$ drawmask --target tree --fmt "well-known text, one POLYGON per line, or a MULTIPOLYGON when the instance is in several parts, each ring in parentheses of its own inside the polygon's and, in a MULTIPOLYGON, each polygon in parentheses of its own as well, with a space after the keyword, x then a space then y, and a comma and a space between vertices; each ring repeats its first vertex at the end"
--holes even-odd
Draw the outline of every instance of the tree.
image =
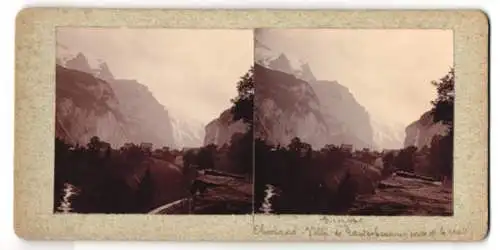
POLYGON ((433 81, 432 84, 436 87, 437 93, 436 99, 432 101, 433 107, 434 121, 439 122, 440 121, 449 126, 448 134, 443 137, 435 137, 433 140, 430 151, 431 163, 438 168, 438 171, 441 176, 446 176, 452 179, 453 171, 453 135, 454 130, 453 126, 454 114, 454 102, 455 94, 454 89, 455 77, 454 70, 452 67, 449 72, 438 81, 433 81))
POLYGON ((453 137, 449 135, 443 136, 435 136, 432 141, 429 156, 431 164, 435 170, 434 171, 436 175, 441 177, 445 176, 451 179, 453 174, 453 137))
POLYGON ((417 147, 413 146, 409 146, 408 148, 402 149, 395 159, 394 161, 396 168, 403 170, 412 172, 414 171, 415 153, 417 151, 417 147))
POLYGON ((191 150, 187 150, 183 155, 183 164, 184 168, 190 167, 192 165, 196 164, 197 155, 196 154, 193 149, 189 149, 191 150))
POLYGON ((254 69, 252 66, 247 73, 243 76, 241 78, 237 85, 238 96, 230 100, 233 104, 232 108, 233 118, 235 121, 238 120, 243 119, 243 121, 253 127, 253 119, 254 97, 254 69))
POLYGON ((237 166, 236 170, 237 172, 247 174, 252 173, 253 167, 253 153, 254 149, 253 144, 253 140, 254 140, 252 131, 248 130, 245 134, 236 133, 231 137, 231 141, 229 149, 228 155, 232 162, 237 166))
POLYGON ((151 173, 150 168, 148 167, 144 174, 144 175, 139 184, 138 189, 136 195, 136 203, 137 211, 140 212, 147 212, 151 209, 153 204, 152 203, 153 199, 154 189, 153 181, 151 173))
POLYGON ((90 151, 94 151, 94 152, 99 150, 101 143, 101 141, 99 137, 97 136, 92 136, 87 146, 90 151))
POLYGON ((134 144, 135 145, 132 145, 128 148, 124 150, 123 151, 124 156, 127 160, 127 161, 135 163, 141 162, 145 157, 144 153, 143 152, 140 147, 134 144))
POLYGON ((215 166, 215 155, 217 148, 214 144, 210 144, 206 146, 202 148, 201 148, 197 156, 197 164, 200 168, 201 169, 213 169, 215 166))
POLYGON ((432 81, 431 84, 436 87, 437 93, 436 99, 431 102, 433 106, 432 112, 434 113, 434 121, 436 122, 441 121, 446 124, 451 125, 453 124, 454 112, 454 100, 455 96, 454 87, 454 83, 455 77, 453 68, 451 68, 449 72, 443 77, 438 81, 432 81))
POLYGON ((383 157, 383 163, 384 167, 382 173, 383 176, 387 176, 393 172, 394 170, 394 165, 395 157, 393 152, 387 152, 383 157))
POLYGON ((289 147, 290 150, 294 152, 299 152, 302 146, 302 143, 299 137, 293 137, 291 141, 288 147, 289 147))
POLYGON ((373 165, 376 159, 377 159, 377 155, 376 154, 371 152, 361 151, 359 160, 366 163, 373 165))
POLYGON ((168 147, 164 147, 159 151, 159 155, 160 154, 162 159, 170 162, 174 162, 176 157, 169 149, 168 147))
POLYGON ((105 158, 108 159, 111 157, 112 150, 110 146, 108 145, 106 148, 105 154, 105 158))

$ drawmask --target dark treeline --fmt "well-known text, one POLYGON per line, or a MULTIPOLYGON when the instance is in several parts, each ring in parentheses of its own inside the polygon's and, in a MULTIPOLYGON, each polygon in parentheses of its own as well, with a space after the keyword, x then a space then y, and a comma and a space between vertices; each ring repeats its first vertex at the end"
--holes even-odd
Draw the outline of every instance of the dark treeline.
POLYGON ((388 162, 406 166, 404 170, 414 172, 432 177, 436 179, 445 179, 449 185, 453 178, 453 165, 454 111, 454 99, 455 95, 454 88, 454 69, 452 68, 447 74, 438 81, 432 81, 431 84, 436 87, 437 95, 436 99, 431 102, 432 106, 431 113, 433 118, 433 122, 437 123, 439 122, 447 126, 448 130, 444 135, 435 135, 432 139, 431 143, 419 149, 413 146, 408 147, 397 153, 404 155, 395 159, 392 154, 385 157, 388 162), (405 162, 400 162, 403 158, 405 162))
MULTIPOLYGON (((151 209, 150 205, 154 188, 149 167, 157 161, 165 161, 173 164, 176 157, 182 157, 183 152, 178 150, 171 150, 166 147, 152 151, 149 147, 128 143, 119 149, 114 149, 110 147, 109 143, 102 141, 97 137, 93 137, 88 144, 83 146, 68 144, 56 137, 55 144, 55 201, 54 208, 56 209, 61 199, 61 192, 66 182, 80 189, 78 197, 71 201, 76 212, 87 213, 141 213, 151 209)), ((188 175, 186 175, 185 185, 188 185, 188 175)))
POLYGON ((332 205, 328 195, 329 191, 326 183, 327 179, 325 177, 332 169, 340 167, 343 161, 347 159, 348 155, 339 148, 335 146, 328 146, 319 151, 312 150, 310 145, 295 138, 288 146, 284 147, 278 146, 274 147, 257 138, 255 142, 255 208, 257 212, 263 201, 266 185, 270 184, 280 189, 280 202, 273 203, 274 210, 283 213, 290 213, 299 212, 303 213, 312 212, 328 211, 332 205))
POLYGON ((166 147, 153 149, 151 144, 147 143, 136 144, 127 143, 118 149, 114 149, 106 142, 95 136, 85 145, 76 145, 68 143, 59 138, 55 138, 55 161, 54 210, 57 211, 63 199, 65 185, 70 184, 79 191, 77 196, 71 199, 71 206, 75 212, 84 213, 145 213, 158 206, 154 201, 157 192, 176 192, 172 195, 167 195, 170 199, 188 197, 193 190, 193 185, 197 170, 212 169, 236 173, 250 177, 253 170, 253 69, 250 69, 237 84, 238 96, 231 100, 231 110, 234 121, 242 119, 249 127, 247 132, 233 135, 230 142, 219 147, 213 144, 194 148, 179 150, 166 147), (176 190, 158 190, 158 182, 175 182, 176 190), (158 175, 165 175, 162 180, 158 175))
MULTIPOLYGON (((74 146, 56 138, 55 143, 55 178, 54 209, 58 207, 62 197, 61 191, 67 182, 80 190, 78 197, 71 201, 77 213, 143 213, 155 208, 153 200, 153 194, 158 191, 152 177, 151 167, 162 168, 174 168, 179 170, 181 175, 171 170, 168 174, 173 178, 182 179, 178 197, 187 196, 196 175, 193 171, 211 169, 232 172, 239 174, 249 174, 248 168, 250 164, 241 164, 247 147, 241 143, 223 146, 219 148, 212 144, 203 147, 180 150, 165 147, 153 150, 135 144, 129 143, 119 149, 112 149, 109 144, 94 136, 86 146, 74 146)), ((168 176, 164 181, 171 181, 168 176)), ((172 192, 170 189, 164 192, 172 192)))
POLYGON ((425 176, 435 180, 452 179, 453 159, 453 113, 454 91, 454 73, 452 68, 449 73, 438 82, 431 82, 437 89, 437 98, 432 102, 433 106, 432 112, 435 122, 442 122, 450 127, 450 131, 444 136, 434 135, 431 145, 419 149, 414 146, 396 150, 390 150, 379 152, 368 149, 359 150, 352 152, 337 145, 327 145, 318 150, 313 150, 311 146, 295 137, 288 146, 273 146, 260 139, 255 139, 255 196, 254 211, 258 212, 264 201, 268 184, 275 186, 279 195, 274 200, 272 206, 275 213, 320 213, 343 214, 354 200, 356 196, 365 189, 374 189, 380 180, 388 177, 394 172, 399 170, 425 176), (364 169, 363 163, 373 167, 366 171, 362 170, 364 177, 355 174, 356 169, 364 169), (374 186, 366 188, 369 184, 374 186))
POLYGON ((245 174, 252 178, 253 166, 253 127, 254 91, 253 66, 240 80, 237 84, 238 95, 231 100, 232 105, 230 109, 233 116, 233 121, 241 120, 247 125, 247 129, 245 133, 234 133, 229 142, 219 147, 213 144, 207 145, 197 150, 190 151, 185 157, 185 164, 190 165, 194 165, 198 168, 203 169, 216 169, 241 174, 245 174))
POLYGON ((354 199, 358 189, 366 189, 367 186, 385 176, 399 169, 407 169, 408 156, 401 154, 395 158, 396 162, 390 163, 383 161, 378 169, 374 167, 376 160, 390 154, 367 149, 351 151, 335 145, 328 145, 318 150, 313 150, 310 144, 303 142, 298 138, 294 138, 288 146, 272 146, 259 139, 255 140, 255 194, 255 211, 258 211, 264 200, 266 185, 271 184, 279 190, 279 196, 273 204, 273 209, 277 213, 342 213, 354 199), (366 180, 355 176, 355 171, 361 171, 366 172, 366 180), (365 166, 371 166, 372 168, 364 171, 365 166))
POLYGON ((452 68, 445 76, 438 81, 433 81, 432 84, 436 87, 438 96, 435 100, 431 102, 433 105, 434 122, 442 122, 449 126, 449 132, 444 136, 438 136, 433 139, 430 150, 430 157, 431 165, 436 166, 439 175, 445 176, 451 180, 453 179, 453 153, 454 145, 453 147, 454 135, 454 118, 455 78, 454 69, 452 68))

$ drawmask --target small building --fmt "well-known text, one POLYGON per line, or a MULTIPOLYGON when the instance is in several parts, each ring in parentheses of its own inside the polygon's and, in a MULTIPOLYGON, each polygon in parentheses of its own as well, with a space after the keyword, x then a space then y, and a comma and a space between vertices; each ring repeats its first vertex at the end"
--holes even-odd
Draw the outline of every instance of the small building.
POLYGON ((99 156, 104 157, 108 157, 111 152, 111 144, 106 142, 100 142, 98 150, 99 152, 99 156))
POLYGON ((381 157, 386 157, 390 155, 394 158, 398 156, 401 150, 391 149, 384 149, 381 154, 381 157))
POLYGON ((103 152, 111 148, 111 147, 110 143, 104 142, 100 142, 99 145, 99 151, 103 152))
POLYGON ((146 143, 144 142, 140 144, 140 146, 141 150, 151 152, 153 147, 153 144, 151 143, 146 143))
POLYGON ((184 152, 185 152, 193 150, 197 150, 200 148, 194 147, 184 147, 180 150, 184 152))
POLYGON ((353 145, 351 144, 341 144, 341 147, 340 147, 342 151, 352 153, 353 149, 353 145))
POLYGON ((124 150, 130 149, 134 147, 134 144, 129 142, 127 143, 125 143, 122 147, 122 149, 126 149, 124 150))
POLYGON ((153 151, 152 156, 156 158, 163 158, 164 153, 165 152, 160 149, 157 149, 153 151))

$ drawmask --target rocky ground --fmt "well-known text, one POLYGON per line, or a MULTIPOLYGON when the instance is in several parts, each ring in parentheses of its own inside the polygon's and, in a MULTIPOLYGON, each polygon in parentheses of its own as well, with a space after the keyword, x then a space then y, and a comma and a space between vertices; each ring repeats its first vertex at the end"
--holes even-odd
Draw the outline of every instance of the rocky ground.
MULTIPOLYGON (((444 185, 440 182, 428 178, 407 173, 395 173, 380 182, 374 192, 358 195, 347 211, 341 214, 352 215, 407 215, 430 216, 453 216, 452 189, 451 185, 444 185)), ((205 190, 194 195, 192 199, 185 199, 155 212, 161 214, 180 214, 184 213, 199 214, 252 214, 252 183, 247 179, 235 176, 218 175, 212 173, 199 175, 197 179, 203 184, 205 190)))
POLYGON ((252 212, 253 190, 253 186, 251 182, 244 177, 230 174, 213 172, 209 173, 200 173, 196 180, 199 188, 192 197, 184 199, 165 205, 150 212, 153 214, 238 214, 248 214, 252 212))
POLYGON ((242 177, 206 174, 198 177, 198 180, 209 185, 203 193, 195 196, 194 203, 194 209, 193 213, 198 214, 246 214, 252 212, 253 190, 253 186, 250 181, 242 177))
POLYGON ((347 213, 351 215, 432 215, 434 216, 453 215, 452 189, 451 185, 444 185, 440 182, 434 181, 424 178, 420 178, 416 176, 410 176, 398 174, 394 174, 380 183, 374 194, 362 195, 357 196, 356 200, 347 213))

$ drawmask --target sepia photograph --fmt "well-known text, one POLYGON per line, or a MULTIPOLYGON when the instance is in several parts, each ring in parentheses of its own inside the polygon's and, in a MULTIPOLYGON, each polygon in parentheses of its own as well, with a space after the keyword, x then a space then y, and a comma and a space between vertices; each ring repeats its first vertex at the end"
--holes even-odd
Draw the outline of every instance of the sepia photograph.
POLYGON ((73 28, 60 26, 56 31, 56 55, 55 146, 54 213, 95 213, 118 214, 128 213, 171 214, 247 214, 253 211, 253 70, 253 30, 93 28, 89 27, 73 28))
POLYGON ((15 74, 14 187, 13 227, 17 236, 25 240, 230 241, 337 241, 352 242, 375 241, 480 241, 489 235, 489 203, 489 18, 482 10, 248 10, 41 8, 33 7, 21 11, 16 18, 15 74))
POLYGON ((264 214, 392 215, 453 216, 453 152, 454 88, 453 31, 434 29, 255 29, 255 58, 255 195, 254 212, 264 214))

